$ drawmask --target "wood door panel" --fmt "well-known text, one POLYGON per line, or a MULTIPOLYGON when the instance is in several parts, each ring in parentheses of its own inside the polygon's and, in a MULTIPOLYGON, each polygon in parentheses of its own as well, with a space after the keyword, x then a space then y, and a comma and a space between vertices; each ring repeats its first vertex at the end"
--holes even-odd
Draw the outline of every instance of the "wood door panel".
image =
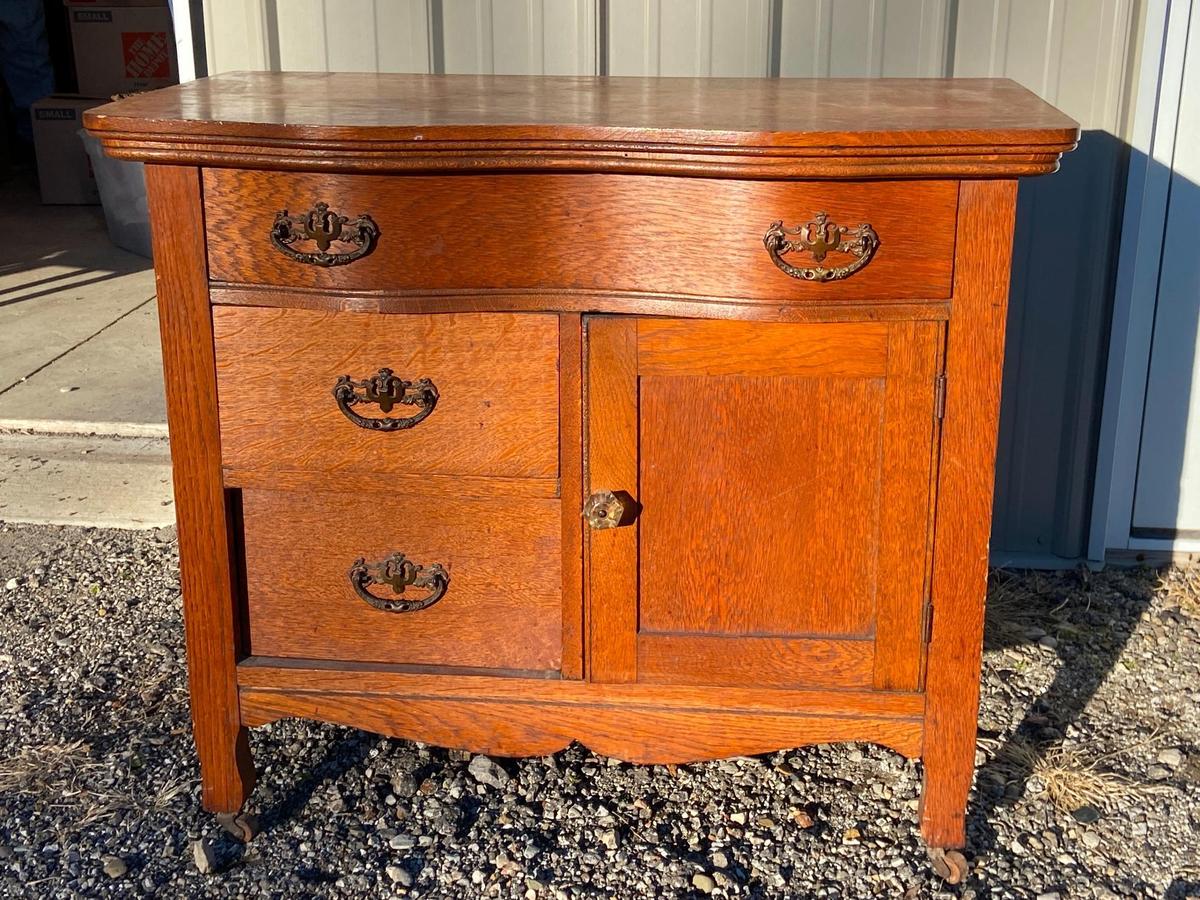
POLYGON ((641 509, 632 525, 589 532, 587 568, 590 674, 597 681, 725 685, 752 683, 778 688, 819 687, 919 690, 922 674, 937 419, 936 394, 944 327, 938 322, 768 323, 596 317, 589 319, 587 438, 589 490, 629 490, 641 509))
POLYGON ((878 470, 881 462, 883 379, 658 376, 641 378, 640 559, 639 627, 640 631, 722 634, 865 636, 872 630, 877 557, 875 532, 879 516, 878 470))

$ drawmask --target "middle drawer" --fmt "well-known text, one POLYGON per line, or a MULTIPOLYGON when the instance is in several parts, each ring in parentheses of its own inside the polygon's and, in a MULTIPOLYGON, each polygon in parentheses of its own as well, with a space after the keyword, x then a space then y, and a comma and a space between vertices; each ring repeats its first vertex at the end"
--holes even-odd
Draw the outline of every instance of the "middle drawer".
POLYGON ((558 319, 552 314, 491 314, 391 315, 217 306, 213 310, 222 456, 228 479, 235 483, 246 473, 266 474, 293 471, 380 476, 405 475, 474 476, 522 479, 555 479, 558 472, 558 319))

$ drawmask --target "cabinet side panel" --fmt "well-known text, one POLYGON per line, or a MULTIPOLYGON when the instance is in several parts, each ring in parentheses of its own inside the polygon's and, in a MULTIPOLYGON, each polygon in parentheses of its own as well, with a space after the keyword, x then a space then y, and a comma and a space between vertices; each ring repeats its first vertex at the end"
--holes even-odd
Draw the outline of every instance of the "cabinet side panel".
POLYGON ((965 806, 973 775, 983 624, 1005 322, 1017 182, 1011 181, 965 182, 961 184, 954 295, 947 341, 947 388, 939 477, 932 585, 933 630, 928 652, 926 683, 927 698, 924 748, 925 784, 921 816, 923 836, 932 847, 960 847, 965 839, 965 806))
POLYGON ((243 638, 239 633, 238 597, 234 586, 229 521, 221 473, 213 336, 208 293, 200 172, 194 168, 147 165, 145 171, 150 211, 172 461, 194 737, 201 767, 204 807, 214 811, 238 811, 253 786, 254 774, 245 731, 240 724, 235 660, 243 638))

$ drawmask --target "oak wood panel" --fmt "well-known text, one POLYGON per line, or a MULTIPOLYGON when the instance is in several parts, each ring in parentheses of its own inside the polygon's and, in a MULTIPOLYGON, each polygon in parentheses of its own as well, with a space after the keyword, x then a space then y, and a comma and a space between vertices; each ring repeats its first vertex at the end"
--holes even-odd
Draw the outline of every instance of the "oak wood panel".
POLYGON ((669 375, 744 376, 877 377, 884 375, 888 367, 888 326, 883 324, 810 324, 763 326, 757 323, 666 319, 640 319, 638 323, 638 369, 641 376, 669 375))
POLYGON ((144 169, 149 200, 172 463, 193 730, 201 770, 203 806, 214 812, 237 812, 256 783, 245 727, 240 722, 235 667, 246 636, 241 632, 240 598, 231 557, 230 513, 222 487, 212 329, 204 260, 204 225, 199 172, 194 168, 149 166, 144 169))
POLYGON ((884 690, 914 690, 919 687, 922 673, 924 635, 920 608, 924 605, 929 544, 931 460, 933 439, 937 423, 934 388, 943 328, 934 322, 891 324, 881 471, 881 505, 888 512, 881 518, 879 540, 879 578, 875 609, 876 642, 874 687, 884 690))
POLYGON ((912 758, 920 752, 921 729, 919 720, 858 718, 842 715, 756 713, 750 723, 744 713, 715 710, 691 711, 649 708, 634 709, 601 705, 557 706, 544 704, 398 697, 377 694, 282 692, 243 689, 241 707, 247 720, 261 725, 283 717, 296 716, 369 729, 377 733, 500 756, 549 755, 577 740, 598 754, 638 763, 683 763, 740 755, 757 754, 807 744, 860 740, 882 744, 912 758))
POLYGON ((213 303, 221 305, 294 308, 339 312, 381 313, 386 315, 484 311, 503 312, 547 311, 552 312, 628 313, 635 308, 639 315, 777 322, 947 321, 950 305, 947 300, 896 301, 876 297, 873 301, 793 304, 778 305, 679 295, 652 294, 644 291, 532 290, 517 292, 487 289, 438 292, 379 290, 339 290, 333 293, 319 289, 288 289, 266 286, 212 282, 209 288, 213 303))
POLYGON ((84 121, 110 155, 123 158, 258 168, 399 171, 460 170, 587 170, 784 178, 1015 175, 1054 171, 1061 153, 1075 146, 1077 124, 1015 83, 1002 79, 783 79, 434 76, 292 73, 231 73, 129 98, 86 111, 84 121))
POLYGON ((964 845, 966 803, 973 776, 989 537, 1005 324, 1016 195, 1016 181, 962 184, 954 306, 948 330, 946 357, 947 390, 939 475, 932 586, 933 626, 925 681, 927 730, 923 750, 925 782, 921 812, 922 835, 932 847, 954 847, 964 845))
POLYGON ((654 634, 643 631, 638 634, 638 680, 642 683, 668 683, 702 685, 727 685, 756 684, 766 688, 828 687, 845 688, 865 688, 871 686, 874 645, 872 641, 764 636, 723 636, 688 634, 654 634))
POLYGON ((563 656, 561 670, 563 678, 582 679, 584 662, 583 583, 583 525, 581 513, 584 494, 582 440, 583 330, 579 314, 562 314, 559 319, 559 467, 561 475, 562 581, 562 634, 563 656))
POLYGON ((867 182, 850 184, 762 182, 603 175, 437 176, 388 177, 208 169, 205 173, 205 202, 210 231, 237 237, 209 242, 209 274, 217 281, 339 289, 368 289, 384 284, 399 290, 565 289, 646 290, 756 300, 775 304, 813 300, 934 299, 949 297, 957 190, 953 181, 867 182), (776 268, 763 245, 764 233, 776 219, 792 226, 808 222, 820 210, 842 225, 872 224, 881 243, 871 262, 848 279, 820 283, 792 278, 776 268), (344 266, 326 268, 298 263, 274 248, 268 237, 278 211, 304 212, 319 200, 346 215, 370 214, 381 231, 374 252, 344 266), (919 211, 920 228, 913 227, 914 211, 919 211))
POLYGON ((421 697, 469 698, 583 705, 608 704, 635 707, 653 706, 693 710, 719 709, 744 712, 781 712, 920 719, 925 706, 923 693, 840 690, 761 689, 753 684, 715 687, 662 684, 606 683, 526 677, 516 678, 474 673, 435 674, 414 672, 392 665, 371 663, 249 657, 238 664, 239 687, 287 691, 311 690, 328 693, 376 693, 421 697))
POLYGON ((333 487, 342 492, 354 494, 366 493, 400 495, 427 494, 446 494, 466 498, 512 497, 553 498, 559 496, 559 478, 509 478, 481 476, 393 473, 381 473, 359 470, 339 471, 333 480, 327 472, 316 470, 269 468, 238 469, 226 466, 223 470, 226 487, 275 489, 300 492, 311 491, 326 491, 333 487))
POLYGON ((868 636, 872 631, 877 570, 880 471, 885 382, 883 378, 653 376, 641 378, 640 529, 641 533, 639 627, 643 631, 736 634, 868 636))
MULTIPOLYGON (((308 469, 333 474, 346 472, 557 478, 558 472, 558 323, 556 315, 474 314, 377 317, 363 314, 219 307, 213 308, 223 461, 232 470, 308 469), (432 414, 411 429, 387 433, 357 427, 341 413, 331 391, 339 375, 366 378, 385 365, 408 380, 430 377, 441 395, 432 414)), ((397 405, 392 416, 412 415, 412 408, 397 405)), ((369 405, 355 410, 370 417, 369 405)))
MULTIPOLYGON (((586 320, 587 348, 586 364, 587 382, 585 473, 588 494, 603 491, 636 493, 638 478, 638 422, 637 321, 633 318, 591 317, 586 320)), ((586 529, 588 649, 589 653, 588 678, 602 682, 622 682, 636 680, 636 640, 638 593, 637 565, 639 524, 635 522, 615 529, 586 529)))
MULTIPOLYGON (((921 644, 921 655, 919 670, 918 690, 923 689, 928 666, 929 629, 932 625, 932 597, 933 561, 937 520, 937 493, 940 474, 941 452, 941 428, 942 422, 939 418, 930 450, 930 472, 934 474, 929 480, 928 517, 925 562, 925 572, 924 593, 926 605, 925 613, 928 618, 925 624, 927 630, 921 644)), ((944 375, 946 362, 946 327, 941 328, 941 337, 936 347, 937 353, 936 369, 944 375)), ((945 388, 943 379, 941 398, 941 407, 944 412, 945 388)))
MULTIPOLYGON (((251 652, 257 655, 527 670, 558 670, 562 655, 561 519, 558 500, 474 500, 429 496, 379 498, 348 495, 247 490, 243 492, 250 642, 251 652), (391 613, 375 609, 356 595, 346 574, 357 558, 378 561, 398 550, 422 566, 440 562, 450 576, 445 598, 419 612, 391 613)), ((384 588, 376 590, 384 597, 393 596, 384 588)))

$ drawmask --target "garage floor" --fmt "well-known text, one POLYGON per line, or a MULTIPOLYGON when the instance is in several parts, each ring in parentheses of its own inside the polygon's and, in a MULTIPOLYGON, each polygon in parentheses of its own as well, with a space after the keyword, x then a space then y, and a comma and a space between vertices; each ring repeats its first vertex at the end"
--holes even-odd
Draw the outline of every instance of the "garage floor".
POLYGON ((0 246, 0 520, 133 527, 156 527, 174 523, 152 262, 110 244, 100 206, 43 206, 29 179, 13 175, 0 182, 0 232, 8 237, 0 246))

